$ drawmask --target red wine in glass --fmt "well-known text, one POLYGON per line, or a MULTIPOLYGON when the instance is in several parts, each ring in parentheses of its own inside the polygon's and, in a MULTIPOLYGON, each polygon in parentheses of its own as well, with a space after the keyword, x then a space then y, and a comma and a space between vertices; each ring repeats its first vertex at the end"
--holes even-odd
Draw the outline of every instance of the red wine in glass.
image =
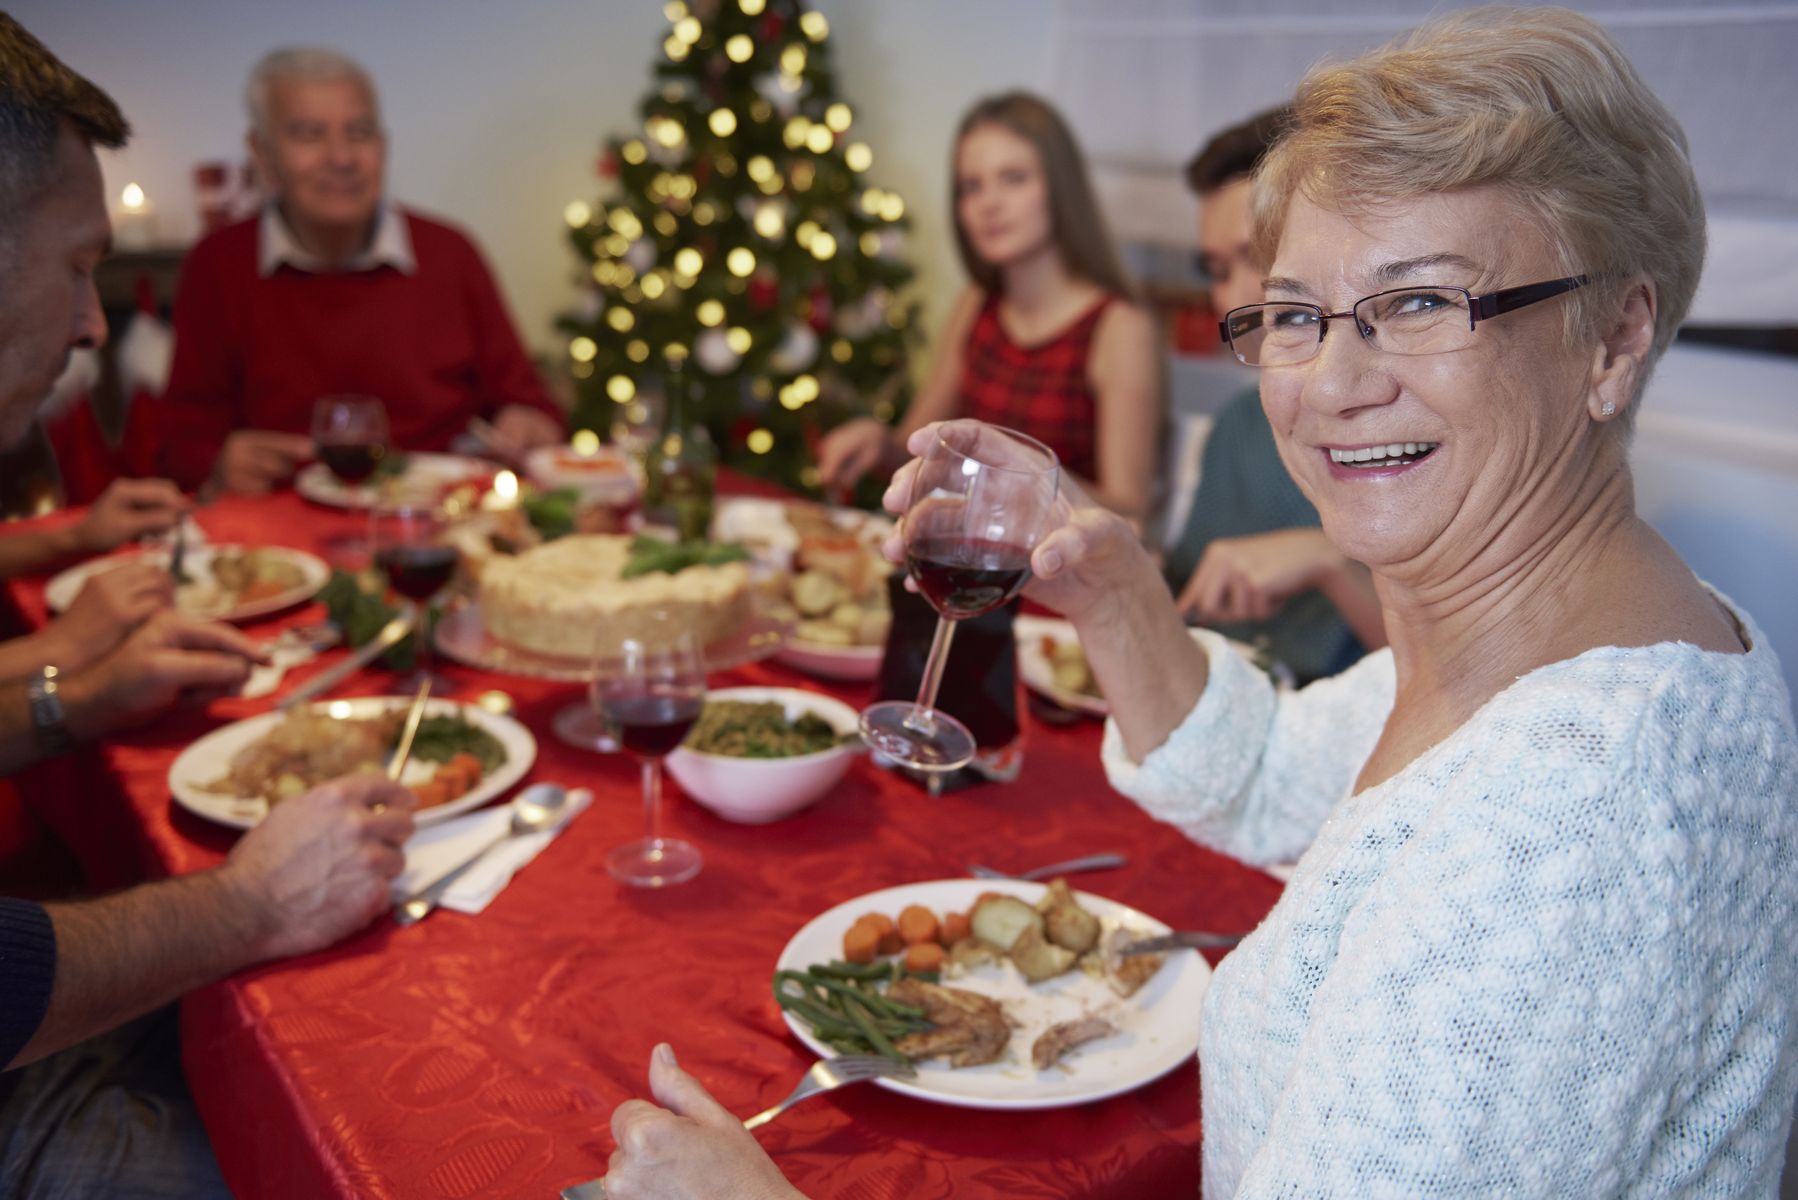
POLYGON ((457 565, 458 553, 455 547, 443 545, 389 545, 381 548, 376 557, 378 566, 384 571, 393 589, 412 600, 422 602, 431 598, 448 583, 457 565))
POLYGON ((1002 606, 1023 588, 1029 577, 1030 550, 1023 546, 985 539, 949 537, 920 538, 906 546, 907 566, 926 599, 944 617, 959 620, 978 616, 1002 606))
POLYGON ((357 486, 372 476, 386 455, 385 444, 373 442, 354 443, 321 443, 318 448, 319 458, 338 479, 348 486, 357 486))
POLYGON ((668 693, 648 690, 637 692, 612 692, 602 698, 602 708, 618 730, 620 742, 625 750, 640 757, 661 757, 679 746, 700 716, 704 698, 689 693, 668 693))

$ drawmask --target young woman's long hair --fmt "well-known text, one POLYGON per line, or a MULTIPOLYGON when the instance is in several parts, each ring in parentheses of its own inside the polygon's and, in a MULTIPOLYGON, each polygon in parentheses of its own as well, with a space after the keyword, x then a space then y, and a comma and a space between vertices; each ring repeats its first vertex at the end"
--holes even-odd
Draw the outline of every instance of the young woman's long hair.
POLYGON ((963 228, 959 213, 959 185, 954 160, 965 137, 978 126, 993 124, 1023 138, 1036 149, 1044 171, 1050 208, 1051 234, 1065 266, 1073 274, 1115 295, 1132 296, 1135 288, 1121 264, 1097 204, 1080 149, 1062 117, 1044 100, 1027 92, 1015 91, 979 100, 964 117, 954 139, 950 175, 951 204, 958 248, 967 274, 990 296, 1004 290, 1000 269, 977 256, 963 228))

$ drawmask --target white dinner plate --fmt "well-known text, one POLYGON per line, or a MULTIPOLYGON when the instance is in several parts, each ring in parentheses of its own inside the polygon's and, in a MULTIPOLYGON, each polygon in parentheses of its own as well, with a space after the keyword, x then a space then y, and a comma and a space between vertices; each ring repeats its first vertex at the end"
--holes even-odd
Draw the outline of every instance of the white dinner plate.
POLYGON ((481 459, 458 455, 423 452, 404 452, 406 461, 402 473, 373 484, 345 485, 321 462, 310 463, 296 475, 295 488, 300 495, 316 503, 337 508, 368 509, 385 500, 417 499, 422 501, 434 499, 449 485, 493 471, 495 467, 481 459))
POLYGON ((841 681, 870 681, 877 678, 884 654, 884 646, 837 646, 805 641, 795 636, 779 649, 775 656, 776 660, 817 677, 841 681))
POLYGON ((1019 672, 1027 686, 1066 708, 1102 718, 1109 714, 1109 705, 1103 697, 1068 690, 1057 685, 1051 661, 1042 644, 1046 637, 1058 643, 1078 643, 1078 638, 1073 625, 1064 619, 1022 614, 1015 619, 1014 632, 1018 648, 1019 672))
MULTIPOLYGON (((272 729, 286 717, 286 713, 270 712, 227 725, 192 743, 172 764, 168 777, 171 793, 178 804, 201 817, 238 829, 251 829, 266 816, 268 807, 264 799, 232 797, 203 788, 224 776, 235 753, 272 729)), ((417 823, 426 826, 488 803, 518 782, 529 771, 537 753, 536 741, 528 729, 514 719, 450 700, 427 701, 427 716, 460 714, 468 721, 492 734, 505 749, 507 761, 464 795, 448 803, 418 812, 417 823)), ((365 718, 410 704, 409 698, 379 696, 319 702, 308 707, 342 717, 365 718)), ((431 779, 439 765, 413 759, 407 766, 401 781, 410 785, 431 779)))
MULTIPOLYGON (((288 547, 223 544, 194 544, 189 547, 183 559, 183 570, 194 582, 177 591, 177 609, 188 615, 205 619, 244 621, 276 613, 312 598, 330 578, 330 568, 314 555, 288 547), (296 566, 302 575, 296 586, 254 601, 228 606, 220 605, 215 591, 209 598, 212 561, 221 553, 243 553, 253 550, 296 566)), ((59 573, 46 584, 45 601, 52 612, 65 612, 74 602, 85 583, 95 575, 134 562, 144 562, 166 570, 172 557, 170 547, 161 546, 137 552, 93 559, 59 573)))
MULTIPOLYGON (((1009 963, 982 968, 943 984, 995 998, 1021 1027, 1015 1029, 1005 1058, 983 1066, 952 1069, 941 1059, 918 1062, 916 1079, 878 1078, 876 1085, 924 1100, 971 1108, 1018 1110, 1056 1108, 1091 1102, 1137 1089, 1192 1061, 1198 1049, 1201 1003, 1212 974, 1208 963, 1194 951, 1178 951, 1133 997, 1120 998, 1103 982, 1077 969, 1037 985, 1028 984, 1009 963), (1054 1024, 1090 1013, 1108 1015, 1120 1032, 1076 1048, 1061 1062, 1040 1073, 1029 1064, 1030 1049, 1038 1034, 1054 1024)), ((1034 904, 1046 890, 1045 884, 971 879, 925 882, 876 891, 837 906, 808 922, 783 948, 776 969, 797 971, 842 958, 842 935, 864 912, 881 912, 895 919, 906 905, 921 904, 937 914, 968 911, 983 892, 1011 894, 1034 904)), ((1130 907, 1083 892, 1074 893, 1081 906, 1099 918, 1106 933, 1119 926, 1147 935, 1169 932, 1167 925, 1130 907)), ((783 1011, 790 1029, 815 1053, 827 1058, 836 1052, 812 1035, 810 1026, 783 1011)))

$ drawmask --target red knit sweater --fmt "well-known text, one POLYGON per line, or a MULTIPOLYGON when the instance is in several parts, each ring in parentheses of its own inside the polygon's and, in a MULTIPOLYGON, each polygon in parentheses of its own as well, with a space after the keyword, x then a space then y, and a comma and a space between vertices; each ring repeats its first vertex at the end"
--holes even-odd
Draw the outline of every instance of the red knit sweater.
POLYGON ((409 276, 387 266, 356 273, 315 275, 284 264, 266 279, 257 274, 258 221, 253 219, 220 230, 198 243, 186 259, 175 305, 175 353, 169 382, 156 419, 159 469, 184 487, 195 488, 207 478, 227 433, 242 428, 308 433, 314 400, 329 394, 356 393, 380 397, 387 406, 394 445, 406 450, 442 450, 477 415, 489 417, 508 404, 530 405, 562 419, 521 345, 495 284, 472 241, 447 225, 405 212, 418 270, 409 276))

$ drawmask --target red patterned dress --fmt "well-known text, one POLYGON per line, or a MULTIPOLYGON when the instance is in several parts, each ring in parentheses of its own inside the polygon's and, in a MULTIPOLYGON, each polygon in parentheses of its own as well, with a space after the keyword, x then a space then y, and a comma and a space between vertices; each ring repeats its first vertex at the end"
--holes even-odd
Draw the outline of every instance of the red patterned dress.
POLYGON ((1058 455, 1063 469, 1087 480, 1097 480, 1097 397, 1088 378, 1089 359, 1098 323, 1114 297, 1106 295, 1050 339, 1030 346, 1019 345, 1004 330, 999 315, 999 297, 990 297, 979 312, 966 344, 960 394, 962 415, 1016 430, 1042 441, 1058 455))

